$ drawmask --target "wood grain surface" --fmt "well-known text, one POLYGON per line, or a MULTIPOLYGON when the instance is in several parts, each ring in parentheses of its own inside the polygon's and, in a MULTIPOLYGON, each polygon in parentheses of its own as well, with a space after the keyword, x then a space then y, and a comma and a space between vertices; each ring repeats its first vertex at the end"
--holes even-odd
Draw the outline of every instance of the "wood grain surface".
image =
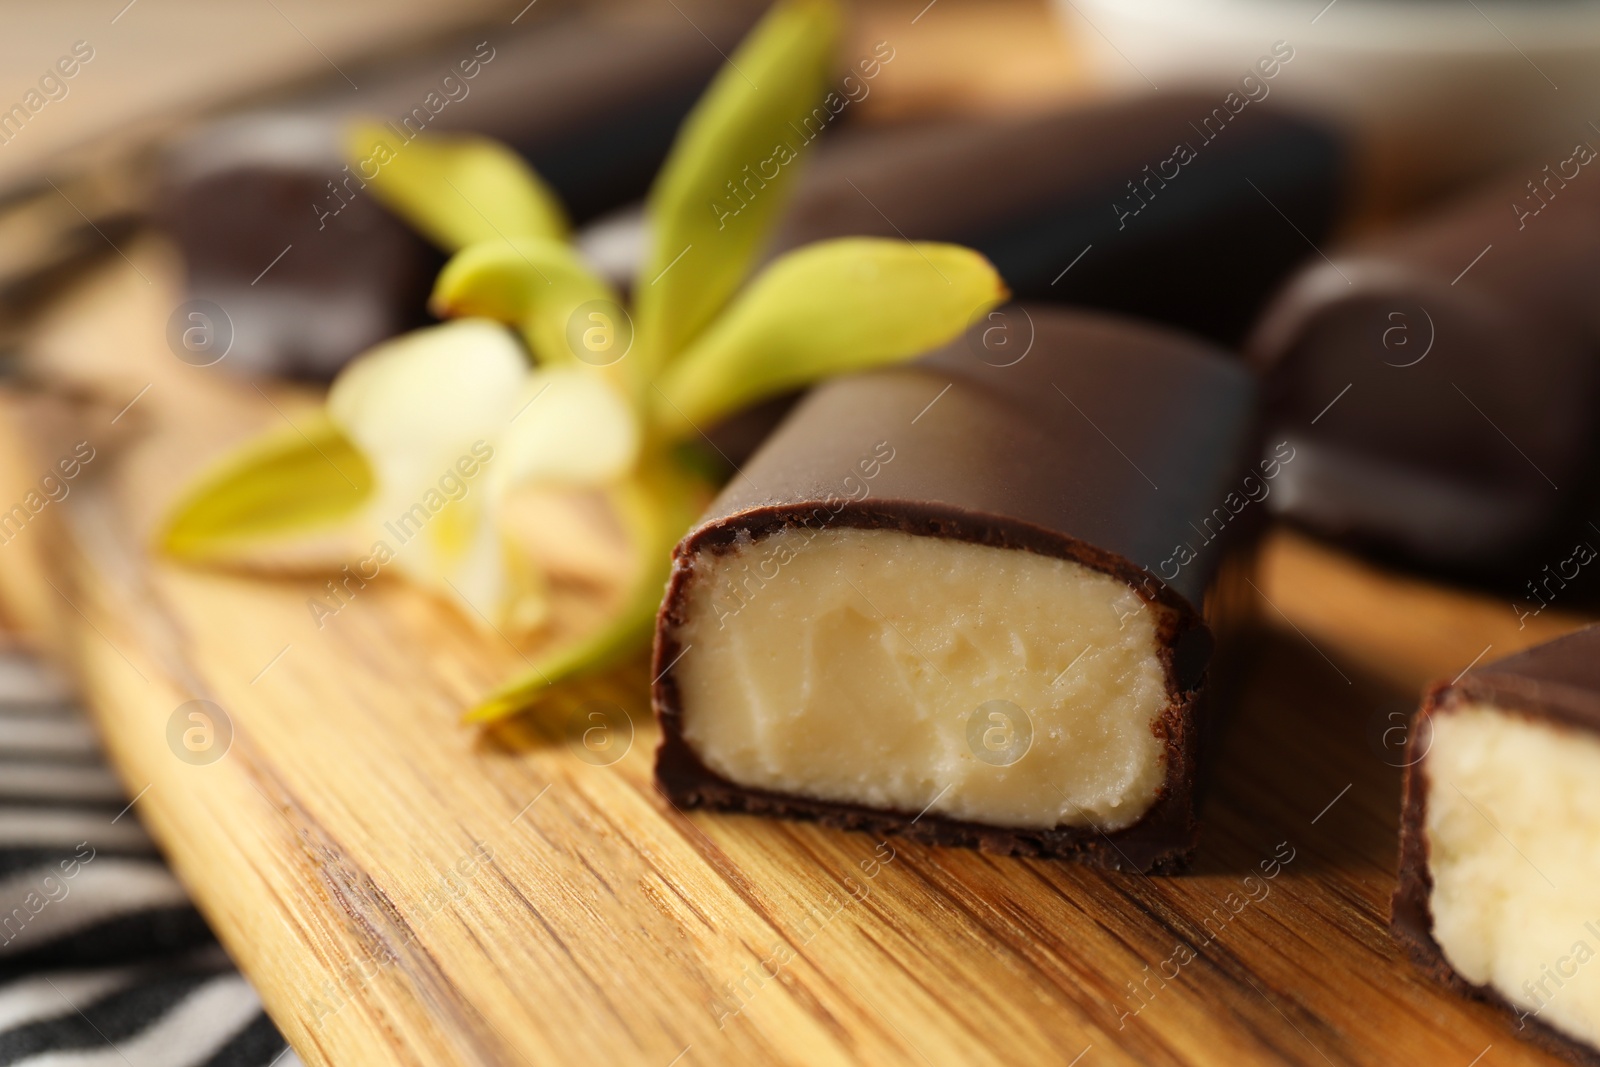
POLYGON ((152 519, 188 472, 228 441, 304 412, 306 396, 267 391, 177 360, 164 347, 165 319, 177 302, 171 255, 150 241, 90 277, 42 321, 22 379, 0 400, 0 506, 10 507, 78 440, 97 450, 64 501, 50 504, 0 550, 0 598, 13 621, 67 665, 83 689, 139 813, 301 1057, 313 1064, 939 1064, 1546 1063, 1490 1011, 1431 986, 1403 961, 1385 930, 1395 862, 1400 737, 1394 733, 1424 682, 1578 626, 1583 619, 1549 610, 1522 627, 1509 603, 1386 573, 1280 530, 1267 540, 1256 577, 1263 621, 1205 813, 1207 825, 1195 873, 1161 880, 879 839, 801 824, 678 811, 651 786, 652 725, 641 663, 583 695, 622 709, 613 732, 587 746, 562 714, 482 732, 457 725, 462 707, 521 663, 522 654, 400 583, 380 578, 319 629, 307 605, 323 579, 196 570, 151 557, 144 547, 152 519), (189 762, 169 730, 192 700, 211 701, 232 739, 213 763, 189 762))

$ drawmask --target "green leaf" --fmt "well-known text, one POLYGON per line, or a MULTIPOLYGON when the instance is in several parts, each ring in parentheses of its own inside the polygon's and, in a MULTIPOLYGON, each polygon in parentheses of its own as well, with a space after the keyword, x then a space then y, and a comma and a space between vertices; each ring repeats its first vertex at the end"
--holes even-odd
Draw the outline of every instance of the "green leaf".
POLYGON ((622 358, 632 344, 631 325, 615 292, 587 268, 569 244, 547 238, 520 238, 480 242, 462 249, 447 264, 436 281, 429 305, 441 317, 479 316, 518 326, 538 362, 549 365, 570 364, 581 360, 592 365, 607 365, 622 358))
POLYGON ((687 119, 651 191, 648 207, 653 240, 635 287, 642 354, 653 367, 665 364, 704 328, 739 287, 790 194, 808 141, 834 117, 824 101, 840 18, 832 0, 779 0, 731 57, 687 119))
POLYGON ((170 554, 192 560, 217 560, 246 545, 336 526, 358 513, 373 489, 373 477, 366 460, 348 439, 320 412, 292 426, 273 431, 244 445, 201 474, 169 511, 160 536, 161 547, 170 554))
POLYGON ((710 330, 663 373, 651 398, 657 426, 669 438, 686 436, 751 403, 832 375, 861 370, 923 354, 960 334, 976 315, 1007 299, 1008 293, 995 268, 977 252, 955 245, 866 238, 848 238, 815 243, 779 258, 758 276, 710 330))
POLYGON ((612 494, 613 504, 629 533, 639 564, 624 603, 600 629, 541 658, 466 713, 464 722, 487 724, 539 705, 562 685, 607 669, 648 645, 653 632, 655 617, 671 567, 671 549, 700 515, 711 494, 705 482, 664 455, 646 463, 612 494))
POLYGON ((569 229, 563 208, 553 192, 521 157, 500 143, 484 137, 419 135, 407 142, 389 125, 361 122, 347 133, 346 154, 352 169, 384 203, 435 244, 450 252, 477 242, 497 238, 536 237, 564 239, 569 229))

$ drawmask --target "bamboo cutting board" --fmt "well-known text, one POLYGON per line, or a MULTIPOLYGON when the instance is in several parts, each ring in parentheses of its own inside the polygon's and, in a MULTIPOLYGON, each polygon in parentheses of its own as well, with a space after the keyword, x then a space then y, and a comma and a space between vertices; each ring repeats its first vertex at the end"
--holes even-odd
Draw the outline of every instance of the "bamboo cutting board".
POLYGON ((306 397, 262 391, 172 358, 162 338, 175 295, 171 260, 148 244, 86 282, 42 323, 30 360, 46 391, 6 390, 0 410, 0 503, 19 499, 78 440, 96 449, 64 500, 49 505, 0 551, 0 594, 12 619, 69 666, 84 691, 140 815, 298 1053, 309 1064, 945 1064, 1548 1063, 1485 1008, 1453 998, 1412 972, 1385 933, 1395 856, 1399 769, 1394 728, 1424 682, 1578 626, 1583 619, 1546 612, 1521 629, 1509 604, 1384 573, 1280 531, 1268 540, 1256 579, 1265 623, 1205 815, 1205 837, 1194 874, 1161 880, 874 838, 796 823, 678 811, 651 786, 654 742, 642 662, 586 694, 620 709, 586 745, 579 726, 521 720, 486 733, 457 725, 460 708, 521 663, 521 654, 399 583, 378 579, 319 629, 307 605, 322 580, 193 570, 151 557, 143 546, 150 522, 190 468, 230 440, 304 411, 306 397), (213 733, 201 759, 181 742, 198 699, 213 733))

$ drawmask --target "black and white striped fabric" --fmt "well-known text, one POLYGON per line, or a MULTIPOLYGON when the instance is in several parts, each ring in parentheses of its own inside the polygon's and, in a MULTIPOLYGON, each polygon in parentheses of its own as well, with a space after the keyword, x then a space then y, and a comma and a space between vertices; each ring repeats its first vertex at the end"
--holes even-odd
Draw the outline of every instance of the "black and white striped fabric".
POLYGON ((301 1067, 246 980, 235 970, 138 823, 137 811, 104 761, 90 725, 59 682, 25 654, 0 646, 0 1067, 301 1067))

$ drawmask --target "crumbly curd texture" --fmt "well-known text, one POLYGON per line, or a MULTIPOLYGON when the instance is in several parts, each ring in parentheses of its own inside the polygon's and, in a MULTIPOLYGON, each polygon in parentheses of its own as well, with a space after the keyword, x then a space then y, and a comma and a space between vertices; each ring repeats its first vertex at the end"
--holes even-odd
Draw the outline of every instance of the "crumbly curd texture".
POLYGON ((1471 982, 1492 987, 1513 1004, 1567 1035, 1600 1047, 1600 739, 1570 728, 1475 703, 1432 716, 1432 742, 1424 762, 1428 782, 1425 830, 1434 884, 1430 900, 1435 938, 1454 970, 1471 982))
POLYGON ((1135 824, 1157 799, 1166 773, 1164 745, 1152 730, 1168 702, 1153 610, 1126 583, 1078 563, 1024 551, 884 530, 790 528, 724 553, 698 555, 675 675, 681 697, 683 737, 709 768, 735 784, 816 799, 1026 829, 1092 825, 1107 831, 1135 824))

